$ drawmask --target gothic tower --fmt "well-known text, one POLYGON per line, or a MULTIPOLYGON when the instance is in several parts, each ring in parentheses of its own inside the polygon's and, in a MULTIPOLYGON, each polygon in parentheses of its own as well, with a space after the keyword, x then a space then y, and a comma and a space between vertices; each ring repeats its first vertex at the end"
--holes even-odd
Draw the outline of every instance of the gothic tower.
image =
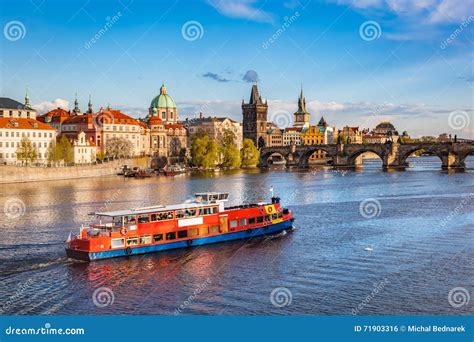
POLYGON ((303 90, 301 88, 301 92, 298 101, 298 108, 297 112, 294 113, 294 127, 303 128, 308 128, 310 123, 311 114, 306 111, 306 107, 305 98, 303 94, 303 90))
POLYGON ((259 149, 265 146, 267 126, 267 120, 268 106, 266 100, 264 103, 258 91, 256 83, 252 87, 249 103, 245 103, 242 99, 243 127, 243 139, 247 138, 252 140, 259 149))

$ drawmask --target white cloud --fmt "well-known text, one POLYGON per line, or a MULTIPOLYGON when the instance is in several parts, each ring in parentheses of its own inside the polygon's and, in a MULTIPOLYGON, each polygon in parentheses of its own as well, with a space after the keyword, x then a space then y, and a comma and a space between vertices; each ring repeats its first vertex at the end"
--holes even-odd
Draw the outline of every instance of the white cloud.
POLYGON ((236 18, 240 18, 260 22, 273 22, 273 16, 269 13, 259 8, 255 4, 256 0, 208 0, 209 4, 215 8, 218 12, 225 16, 236 18))
POLYGON ((59 98, 53 101, 44 101, 35 105, 33 105, 33 107, 38 113, 42 114, 50 111, 57 108, 62 108, 68 110, 69 108, 69 101, 59 98))

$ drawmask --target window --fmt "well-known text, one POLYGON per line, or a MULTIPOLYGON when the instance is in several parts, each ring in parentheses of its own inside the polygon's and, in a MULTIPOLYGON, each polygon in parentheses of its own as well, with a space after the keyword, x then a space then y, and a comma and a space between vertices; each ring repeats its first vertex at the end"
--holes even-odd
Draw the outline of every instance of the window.
POLYGON ((176 239, 176 233, 174 232, 168 232, 170 233, 166 233, 166 240, 172 240, 176 239))
POLYGON ((199 235, 208 235, 209 233, 209 227, 200 227, 199 230, 199 235))
POLYGON ((184 216, 184 211, 182 210, 177 210, 176 213, 176 218, 183 218, 184 216))
POLYGON ((138 237, 130 237, 132 238, 127 238, 127 246, 133 246, 138 245, 138 237))
POLYGON ((192 217, 196 216, 196 208, 189 208, 191 209, 186 209, 185 211, 185 215, 186 219, 188 217, 192 217))
POLYGON ((189 235, 188 234, 187 230, 180 230, 182 231, 178 231, 178 238, 185 238, 189 235))
POLYGON ((276 220, 278 218, 278 214, 277 213, 273 213, 275 214, 272 214, 272 220, 276 220))
POLYGON ((255 224, 256 220, 256 218, 249 218, 248 224, 250 225, 255 224))
POLYGON ((210 227, 210 232, 211 234, 215 234, 219 233, 219 227, 218 225, 214 225, 210 227))
POLYGON ((257 219, 257 223, 262 223, 263 222, 263 218, 264 217, 260 216, 255 219, 257 219))
POLYGON ((188 236, 193 237, 193 236, 197 236, 198 234, 198 228, 192 228, 194 229, 190 229, 188 232, 188 236))
POLYGON ((144 235, 140 237, 140 244, 150 244, 151 242, 151 235, 144 235))
POLYGON ((271 215, 265 215, 265 219, 266 221, 270 221, 271 217, 271 215))
POLYGON ((238 225, 238 221, 236 220, 231 220, 230 223, 230 228, 236 228, 238 225))
POLYGON ((125 240, 122 238, 111 239, 111 248, 120 248, 125 246, 125 240))
POLYGON ((158 242, 163 240, 163 234, 155 234, 153 237, 154 242, 158 242))
POLYGON ((240 219, 240 226, 246 226, 247 224, 247 219, 243 218, 244 219, 240 219))
POLYGON ((138 223, 148 223, 149 221, 149 215, 147 214, 143 214, 138 216, 138 223))

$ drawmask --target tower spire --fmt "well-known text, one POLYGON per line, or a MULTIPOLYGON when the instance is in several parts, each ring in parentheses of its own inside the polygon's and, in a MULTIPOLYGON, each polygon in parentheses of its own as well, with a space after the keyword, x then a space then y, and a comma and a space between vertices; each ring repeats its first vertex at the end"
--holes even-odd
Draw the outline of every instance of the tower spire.
POLYGON ((25 97, 25 104, 24 102, 25 107, 29 108, 31 107, 30 104, 28 92, 28 85, 26 86, 25 97))
POLYGON ((89 94, 88 109, 87 113, 88 112, 89 113, 93 113, 93 109, 91 99, 91 95, 89 94))
POLYGON ((73 112, 77 115, 80 114, 81 111, 80 110, 78 101, 77 96, 77 91, 75 94, 74 108, 73 112))

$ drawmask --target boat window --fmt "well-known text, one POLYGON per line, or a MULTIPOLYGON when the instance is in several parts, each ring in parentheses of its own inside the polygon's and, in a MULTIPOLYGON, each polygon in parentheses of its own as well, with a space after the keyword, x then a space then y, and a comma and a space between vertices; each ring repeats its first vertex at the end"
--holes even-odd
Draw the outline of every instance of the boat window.
POLYGON ((249 225, 254 224, 255 224, 256 220, 256 218, 249 218, 249 223, 248 221, 249 225))
POLYGON ((169 211, 171 212, 161 212, 153 214, 152 217, 154 214, 154 221, 160 221, 169 220, 173 219, 174 215, 173 212, 169 211))
POLYGON ((258 217, 257 218, 257 223, 262 223, 263 222, 263 218, 264 217, 260 216, 258 217))
POLYGON ((266 221, 270 221, 271 217, 271 215, 265 215, 265 219, 266 221))
POLYGON ((158 242, 163 240, 163 234, 156 234, 153 236, 154 242, 158 242))
POLYGON ((219 233, 219 227, 218 225, 214 225, 210 227, 210 233, 213 234, 219 233))
POLYGON ((211 210, 212 208, 211 212, 212 214, 216 214, 218 212, 218 208, 216 207, 212 207, 211 210))
POLYGON ((120 248, 125 246, 125 242, 124 238, 116 238, 111 240, 111 248, 120 248))
POLYGON ((208 235, 209 233, 209 228, 207 227, 200 227, 199 230, 199 235, 208 235))
POLYGON ((186 230, 180 230, 182 231, 178 231, 178 238, 186 238, 188 235, 188 231, 186 230))
POLYGON ((185 210, 185 217, 192 217, 196 216, 196 208, 190 208, 185 210))
POLYGON ((174 232, 168 232, 170 233, 166 233, 166 240, 172 240, 176 239, 176 233, 174 232))
POLYGON ((230 228, 236 228, 238 225, 238 221, 236 220, 231 220, 230 223, 230 228))
POLYGON ((210 195, 210 200, 213 201, 217 200, 219 199, 219 195, 217 194, 214 194, 210 195))
POLYGON ((124 223, 127 224, 127 223, 130 224, 136 224, 136 219, 135 215, 129 215, 124 217, 124 223))
POLYGON ((184 216, 184 211, 182 210, 177 210, 176 213, 176 218, 183 218, 184 216))
POLYGON ((113 225, 116 226, 122 226, 122 217, 120 216, 115 216, 117 217, 113 217, 113 225))
POLYGON ((188 232, 188 236, 192 237, 193 236, 197 236, 198 234, 198 228, 192 228, 194 229, 190 229, 188 232))
POLYGON ((227 195, 229 195, 225 193, 221 193, 220 195, 219 193, 219 200, 225 200, 227 199, 227 195))
POLYGON ((127 246, 133 246, 138 245, 138 237, 130 237, 132 238, 127 238, 127 246))
POLYGON ((150 215, 150 220, 153 222, 157 221, 157 215, 158 214, 154 213, 150 215))
POLYGON ((148 223, 149 221, 149 215, 147 214, 143 214, 138 216, 138 223, 148 223))
POLYGON ((151 235, 144 235, 140 237, 140 244, 150 244, 151 242, 151 235))
POLYGON ((243 218, 245 219, 240 219, 240 226, 246 226, 247 224, 247 219, 243 218))
POLYGON ((272 220, 274 220, 278 218, 278 214, 277 213, 273 213, 275 214, 272 214, 272 220))

